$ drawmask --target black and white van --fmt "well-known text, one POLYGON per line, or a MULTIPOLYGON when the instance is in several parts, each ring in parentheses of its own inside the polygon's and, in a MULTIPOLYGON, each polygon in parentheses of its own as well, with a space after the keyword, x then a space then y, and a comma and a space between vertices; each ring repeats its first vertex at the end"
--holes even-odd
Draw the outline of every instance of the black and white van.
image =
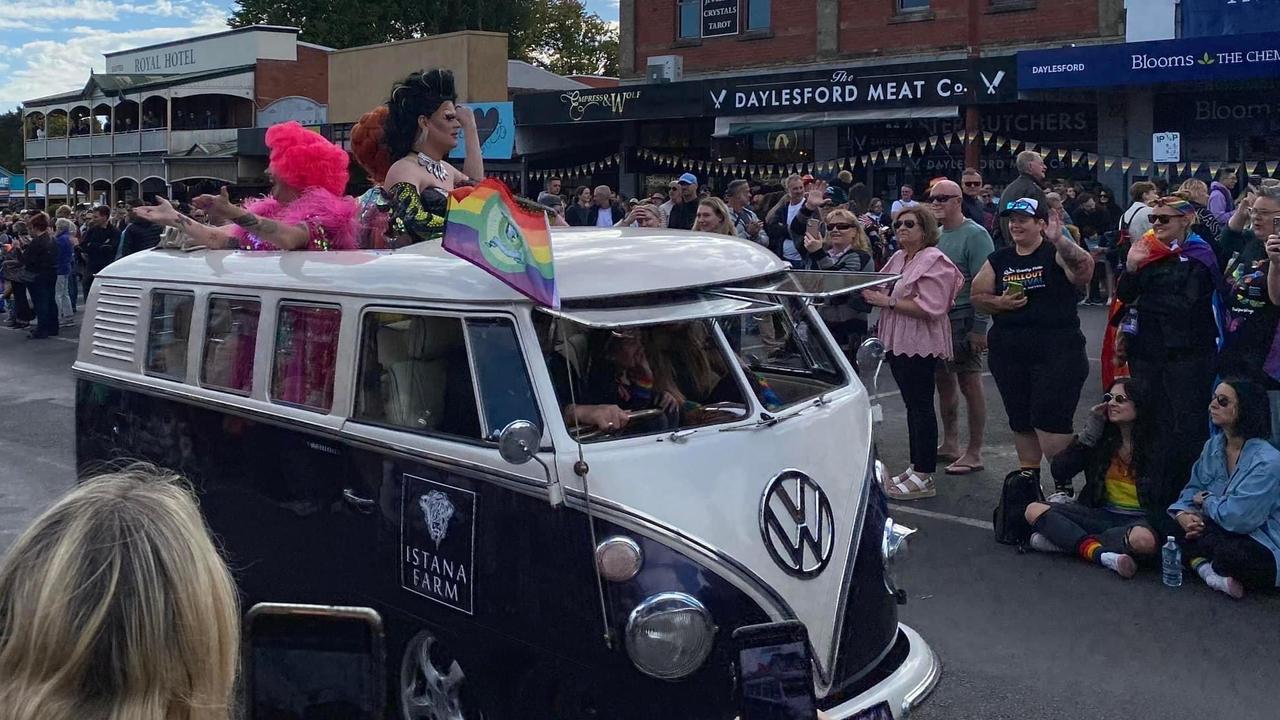
POLYGON ((553 236, 561 309, 543 310, 477 268, 426 242, 396 251, 270 252, 153 250, 129 256, 99 273, 92 288, 77 361, 77 452, 82 474, 105 461, 141 457, 190 477, 249 606, 264 601, 373 607, 383 617, 388 657, 388 705, 394 718, 729 719, 734 716, 730 636, 740 626, 796 618, 809 628, 818 703, 832 718, 904 717, 932 691, 940 672, 939 660, 920 635, 898 621, 894 560, 906 531, 894 525, 879 487, 870 396, 818 317, 816 305, 884 277, 795 272, 766 250, 734 237, 669 231, 558 228, 553 236), (629 413, 625 429, 570 427, 565 410, 610 382, 607 347, 641 343, 653 366, 683 389, 675 411, 629 413))

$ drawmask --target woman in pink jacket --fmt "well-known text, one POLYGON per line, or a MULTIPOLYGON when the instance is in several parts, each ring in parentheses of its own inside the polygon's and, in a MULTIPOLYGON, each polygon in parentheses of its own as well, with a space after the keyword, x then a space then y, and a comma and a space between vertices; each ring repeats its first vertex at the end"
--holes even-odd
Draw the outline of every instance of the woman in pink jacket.
POLYGON ((883 272, 902 275, 889 292, 874 288, 863 291, 863 297, 869 304, 880 307, 879 335, 886 347, 888 363, 906 406, 911 465, 902 473, 892 478, 885 492, 893 500, 911 500, 935 496, 936 491, 932 475, 936 471, 938 427, 934 411, 935 367, 939 360, 951 357, 952 340, 948 314, 964 282, 963 273, 936 247, 940 238, 940 229, 932 213, 924 205, 902 209, 894 219, 893 228, 900 248, 885 265, 883 272))

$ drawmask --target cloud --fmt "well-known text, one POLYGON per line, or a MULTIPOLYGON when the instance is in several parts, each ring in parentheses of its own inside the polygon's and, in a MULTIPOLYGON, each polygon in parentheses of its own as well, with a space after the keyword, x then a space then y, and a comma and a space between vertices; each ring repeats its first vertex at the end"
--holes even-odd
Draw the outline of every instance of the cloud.
MULTIPOLYGON (((77 90, 83 87, 88 78, 91 68, 100 72, 105 69, 103 53, 193 37, 227 30, 225 10, 206 3, 187 6, 201 13, 182 25, 119 31, 113 28, 75 27, 76 32, 55 40, 32 40, 10 49, 8 55, 9 59, 20 58, 20 64, 0 79, 0 111, 19 105, 24 100, 77 90)), ((30 0, 39 4, 51 5, 54 0, 30 0)))

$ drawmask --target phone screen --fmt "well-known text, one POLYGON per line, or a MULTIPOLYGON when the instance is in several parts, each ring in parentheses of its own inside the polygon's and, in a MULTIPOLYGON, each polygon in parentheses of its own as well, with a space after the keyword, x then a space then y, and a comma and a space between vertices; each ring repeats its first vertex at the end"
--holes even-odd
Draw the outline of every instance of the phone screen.
POLYGON ((376 618, 335 615, 273 612, 255 615, 250 622, 249 654, 250 674, 250 720, 381 720, 383 703, 381 640, 376 618))
POLYGON ((777 644, 740 647, 738 660, 740 704, 740 720, 814 720, 816 712, 813 684, 812 665, 804 639, 783 640, 777 644))

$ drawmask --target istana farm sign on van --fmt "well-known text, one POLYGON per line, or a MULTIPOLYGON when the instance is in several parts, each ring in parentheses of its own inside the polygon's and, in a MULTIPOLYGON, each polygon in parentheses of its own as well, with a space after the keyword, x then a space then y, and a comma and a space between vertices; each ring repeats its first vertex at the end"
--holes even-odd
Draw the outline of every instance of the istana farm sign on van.
POLYGON ((1017 53, 1018 88, 1022 90, 1144 85, 1162 83, 1260 78, 1280 76, 1280 36, 1272 34, 1252 34, 1067 48, 1017 53))

